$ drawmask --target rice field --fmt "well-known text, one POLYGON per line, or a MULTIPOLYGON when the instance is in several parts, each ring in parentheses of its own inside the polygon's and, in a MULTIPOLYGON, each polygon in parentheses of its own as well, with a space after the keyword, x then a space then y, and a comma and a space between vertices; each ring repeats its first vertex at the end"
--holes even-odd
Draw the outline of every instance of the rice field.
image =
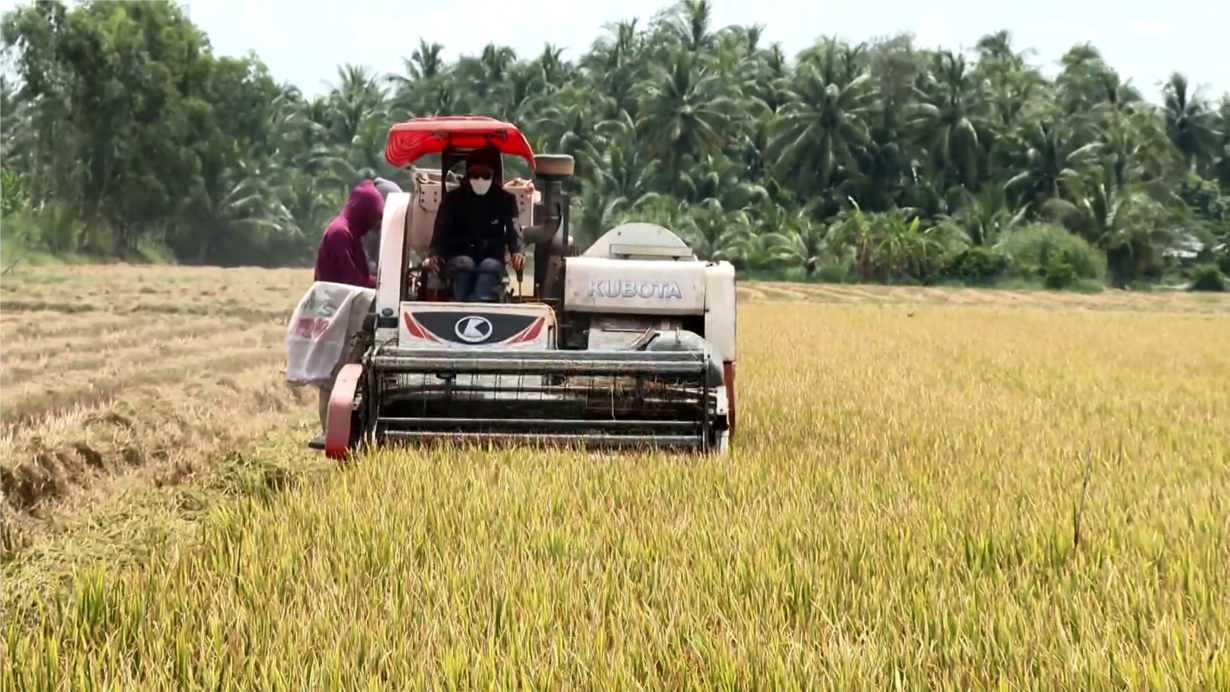
POLYGON ((235 271, 157 267, 57 267, 21 269, 0 281, 0 440, 3 453, 0 471, 4 503, 2 551, 6 561, 29 548, 39 553, 42 543, 85 515, 82 511, 144 485, 176 485, 180 479, 194 474, 216 454, 283 428, 288 418, 315 410, 315 394, 287 388, 280 373, 284 361, 281 346, 288 315, 312 278, 301 271, 235 271))
POLYGON ((729 458, 464 450, 378 453, 338 470, 304 449, 314 408, 280 383, 282 329, 305 284, 303 272, 99 269, 28 274, 0 285, 6 536, 17 525, 25 538, 6 555, 2 688, 6 690, 182 690, 665 689, 678 690, 1230 690, 1230 325, 1230 299, 1173 293, 1092 295, 756 283, 740 288, 739 434, 729 458), (57 492, 17 511, 9 480, 43 467, 33 449, 69 449, 87 434, 104 461, 64 476, 57 492), (142 558, 122 560, 99 545, 140 535, 142 558), (263 468, 263 481, 238 492, 223 470, 263 468), (81 363, 66 371, 37 366, 39 343, 55 362, 81 363), (42 573, 73 569, 62 591, 42 573), (126 448, 144 450, 137 464, 123 462, 126 448))

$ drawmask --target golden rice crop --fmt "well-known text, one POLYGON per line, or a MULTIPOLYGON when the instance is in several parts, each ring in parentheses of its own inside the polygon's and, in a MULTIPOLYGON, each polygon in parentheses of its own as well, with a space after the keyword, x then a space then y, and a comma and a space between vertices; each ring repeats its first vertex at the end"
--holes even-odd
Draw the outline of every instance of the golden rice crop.
MULTIPOLYGON (((175 547, 140 567, 81 573, 72 591, 6 623, 4 689, 416 690, 433 689, 1230 690, 1230 411, 1230 325, 1224 303, 1207 315, 1020 310, 1007 297, 982 309, 913 303, 910 307, 747 303, 740 308, 739 439, 729 458, 436 449, 377 453, 263 499, 219 508, 205 520, 199 546, 175 547)), ((277 454, 304 454, 290 441, 277 454)))

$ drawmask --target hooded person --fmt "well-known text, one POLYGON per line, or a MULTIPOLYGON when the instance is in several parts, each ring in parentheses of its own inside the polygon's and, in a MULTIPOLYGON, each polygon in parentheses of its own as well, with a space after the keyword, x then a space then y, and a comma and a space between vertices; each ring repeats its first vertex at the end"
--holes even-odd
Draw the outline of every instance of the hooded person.
POLYGON ((520 270, 524 263, 522 230, 518 221, 519 212, 516 197, 496 182, 496 175, 499 153, 492 147, 471 152, 466 161, 466 176, 462 184, 444 195, 438 208, 427 266, 433 272, 443 268, 452 278, 453 300, 459 302, 477 302, 493 300, 495 288, 505 271, 504 260, 507 251, 514 269, 520 270))
POLYGON ((320 242, 315 271, 315 281, 336 283, 375 289, 375 277, 369 269, 363 238, 383 217, 384 199, 371 181, 364 181, 353 189, 343 210, 327 227, 320 242))
MULTIPOLYGON (((380 222, 377 222, 377 226, 363 237, 369 271, 373 276, 377 274, 379 263, 379 253, 381 233, 380 222)), ((373 185, 386 203, 390 194, 403 192, 396 183, 381 177, 377 177, 372 180, 373 185)))
MULTIPOLYGON (((314 281, 341 284, 368 289, 376 288, 376 279, 369 269, 362 238, 383 218, 384 200, 371 181, 364 181, 353 189, 343 210, 327 227, 320 242, 315 270, 314 281)), ((337 376, 344 364, 355 360, 361 342, 350 336, 358 331, 367 313, 367 309, 352 309, 347 330, 349 342, 341 359, 335 364, 327 381, 319 383, 319 417, 323 434, 308 445, 315 449, 323 449, 329 399, 337 376)))

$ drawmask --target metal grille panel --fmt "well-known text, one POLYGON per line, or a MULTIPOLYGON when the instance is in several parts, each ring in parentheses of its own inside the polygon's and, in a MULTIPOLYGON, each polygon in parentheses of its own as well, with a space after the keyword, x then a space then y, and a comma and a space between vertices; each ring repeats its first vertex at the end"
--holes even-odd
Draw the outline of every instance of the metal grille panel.
POLYGON ((457 441, 500 442, 627 447, 705 447, 714 394, 706 385, 707 355, 696 353, 538 351, 534 352, 449 352, 403 351, 375 356, 371 363, 371 404, 375 436, 394 441, 421 441, 444 438, 457 441))

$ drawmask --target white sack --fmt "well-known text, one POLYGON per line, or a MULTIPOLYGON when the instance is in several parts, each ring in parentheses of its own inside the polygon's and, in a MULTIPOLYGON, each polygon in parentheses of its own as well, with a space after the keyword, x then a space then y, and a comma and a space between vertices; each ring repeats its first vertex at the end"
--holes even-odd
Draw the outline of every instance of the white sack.
POLYGON ((327 282, 315 282, 301 300, 289 323, 285 341, 287 349, 286 380, 294 386, 327 384, 340 367, 348 346, 359 330, 375 296, 374 289, 327 282))

